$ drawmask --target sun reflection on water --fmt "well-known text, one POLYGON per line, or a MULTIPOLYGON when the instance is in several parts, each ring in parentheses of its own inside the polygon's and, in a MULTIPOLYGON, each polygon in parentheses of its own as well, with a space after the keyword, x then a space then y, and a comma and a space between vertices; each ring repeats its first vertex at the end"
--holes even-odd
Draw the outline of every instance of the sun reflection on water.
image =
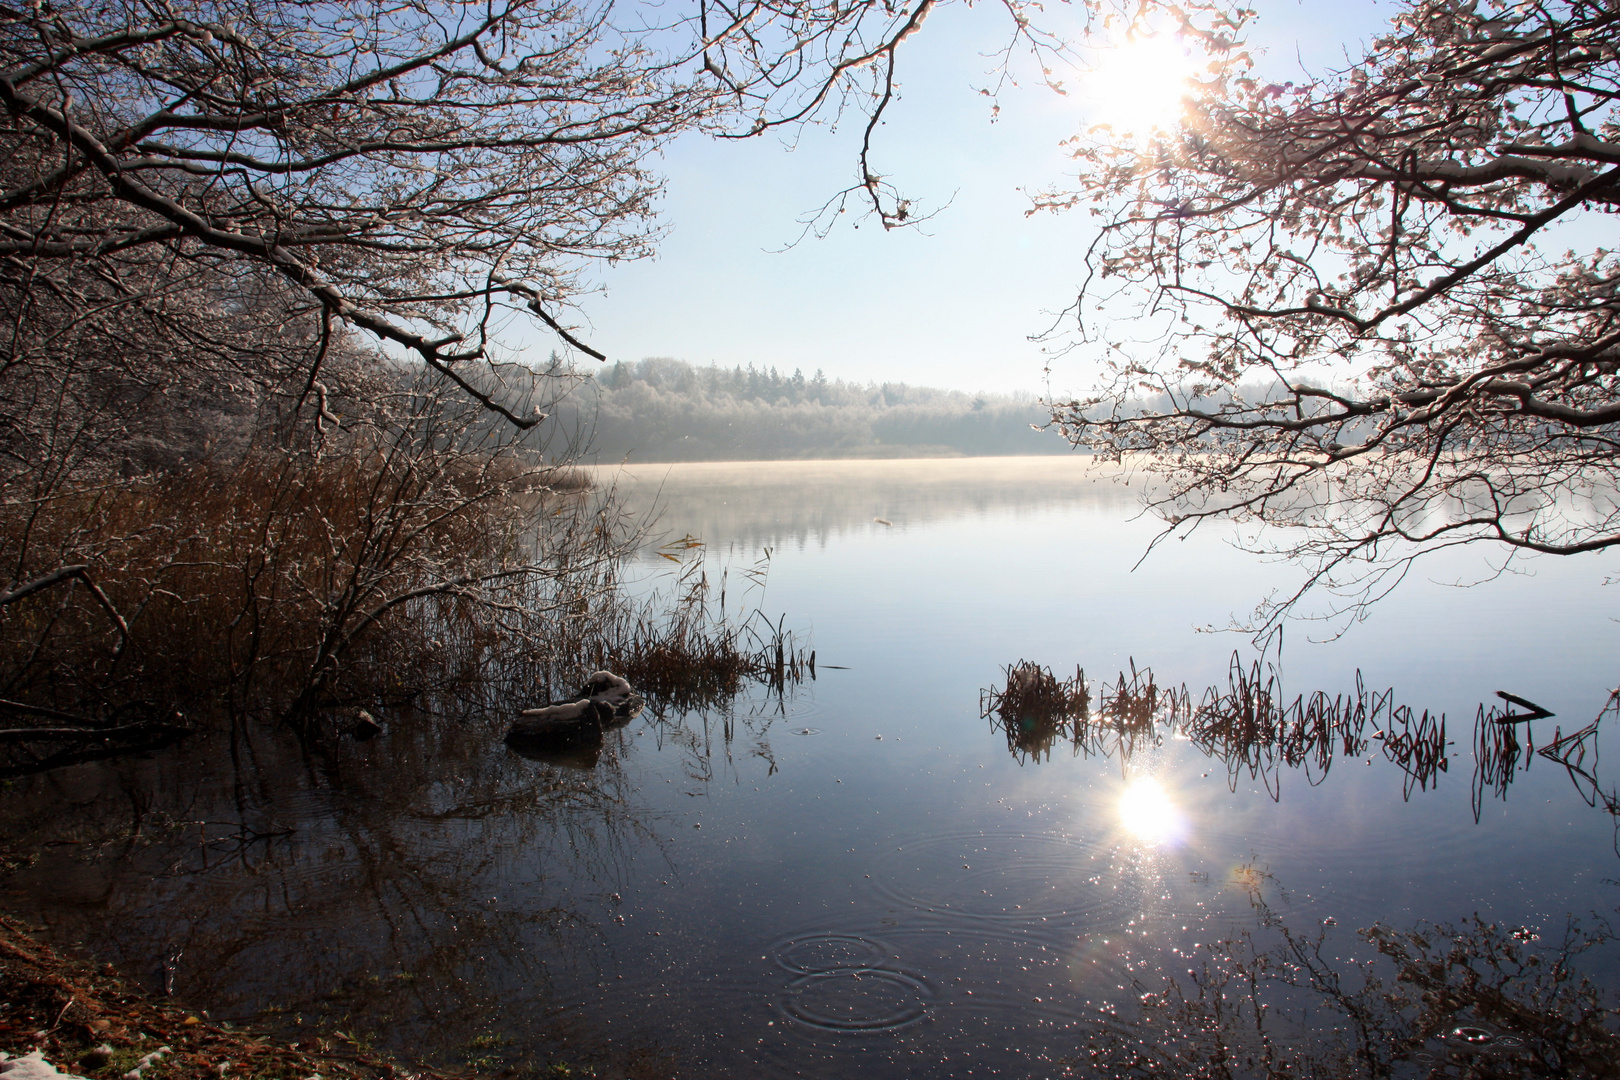
POLYGON ((1140 776, 1130 782, 1121 795, 1118 805, 1120 821, 1126 831, 1145 844, 1156 846, 1178 840, 1185 832, 1184 818, 1162 785, 1155 778, 1140 776))

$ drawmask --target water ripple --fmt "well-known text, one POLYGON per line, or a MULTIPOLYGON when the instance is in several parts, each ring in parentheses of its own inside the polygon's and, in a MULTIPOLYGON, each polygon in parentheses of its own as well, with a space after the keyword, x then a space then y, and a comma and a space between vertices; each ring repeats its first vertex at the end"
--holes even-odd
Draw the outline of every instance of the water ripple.
POLYGON ((878 941, 862 935, 829 933, 799 936, 782 940, 772 946, 776 961, 785 970, 798 975, 816 975, 849 968, 874 968, 892 956, 892 950, 878 941))
POLYGON ((894 969, 871 967, 844 967, 804 975, 790 983, 781 1002, 782 1012, 791 1019, 806 1026, 828 1032, 866 1032, 891 1031, 916 1022, 924 1016, 933 997, 932 989, 922 977, 894 969))

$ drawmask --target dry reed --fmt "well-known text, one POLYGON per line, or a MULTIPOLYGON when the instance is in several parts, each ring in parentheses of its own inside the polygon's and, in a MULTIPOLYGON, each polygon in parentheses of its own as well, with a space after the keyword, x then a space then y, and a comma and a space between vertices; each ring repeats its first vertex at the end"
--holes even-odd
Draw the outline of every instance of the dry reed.
POLYGON ((1048 758, 1058 737, 1066 738, 1076 754, 1119 757, 1123 766, 1140 752, 1162 745, 1165 735, 1175 731, 1226 767, 1233 790, 1244 776, 1261 782, 1273 799, 1280 798, 1280 769, 1302 769, 1312 785, 1321 782, 1338 756, 1360 756, 1379 742, 1383 756, 1405 772, 1405 795, 1429 787, 1447 767, 1445 718, 1395 704, 1393 691, 1367 692, 1358 671, 1354 693, 1332 696, 1322 692, 1285 698, 1277 669, 1260 657, 1246 667, 1237 653, 1232 654, 1226 687, 1208 687, 1196 707, 1186 686, 1161 686, 1149 668, 1121 671, 1113 683, 1102 683, 1094 711, 1082 669, 1070 680, 1060 681, 1047 669, 1024 660, 1006 668, 1004 688, 980 690, 981 714, 1006 734, 1009 750, 1021 760, 1048 758))
POLYGON ((670 609, 628 597, 618 575, 637 536, 611 501, 586 491, 582 473, 537 463, 525 452, 471 436, 479 417, 429 401, 398 419, 292 447, 265 441, 234 463, 207 462, 136 481, 68 486, 41 500, 10 499, 0 506, 0 554, 24 586, 0 598, 0 715, 10 722, 0 743, 11 768, 27 771, 62 759, 46 728, 79 733, 79 753, 120 748, 105 737, 133 714, 145 718, 146 735, 229 717, 273 717, 310 736, 330 727, 325 720, 357 706, 465 719, 532 706, 598 667, 616 667, 653 694, 683 706, 734 692, 749 680, 776 684, 801 677, 809 660, 780 629, 730 620, 695 589, 670 609))

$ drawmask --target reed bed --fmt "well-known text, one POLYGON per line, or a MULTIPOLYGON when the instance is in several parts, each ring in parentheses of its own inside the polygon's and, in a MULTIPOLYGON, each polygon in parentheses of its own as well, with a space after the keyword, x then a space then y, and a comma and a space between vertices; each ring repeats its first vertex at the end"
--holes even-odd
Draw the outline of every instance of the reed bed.
POLYGON ((232 463, 204 462, 143 479, 66 486, 39 500, 11 499, 0 505, 0 553, 18 583, 0 601, 0 768, 21 772, 153 744, 194 727, 239 718, 273 719, 313 738, 333 730, 357 709, 468 720, 510 713, 565 693, 593 668, 614 668, 660 699, 687 706, 734 694, 750 681, 783 687, 810 672, 814 659, 778 624, 731 618, 698 587, 672 605, 631 598, 620 579, 622 563, 640 537, 610 497, 588 490, 579 471, 546 465, 525 452, 473 438, 479 416, 444 409, 439 401, 390 422, 292 446, 267 440, 232 463))
POLYGON ((1090 695, 1083 670, 1078 668, 1074 677, 1061 681, 1047 668, 1024 659, 1004 668, 1004 685, 1000 688, 987 688, 980 691, 981 716, 1006 735, 1009 751, 1021 760, 1049 758, 1052 746, 1059 737, 1071 738, 1086 727, 1090 719, 1090 695))
POLYGON ((1157 745, 1161 740, 1158 726, 1175 727, 1188 713, 1188 695, 1185 687, 1159 687, 1151 668, 1136 670, 1133 657, 1129 662, 1130 674, 1121 671, 1112 684, 1104 683, 1101 689, 1097 722, 1092 733, 1094 752, 1117 753, 1126 759, 1144 745, 1157 745))
POLYGON ((763 686, 779 694, 813 676, 814 652, 798 644, 795 633, 771 622, 757 609, 739 620, 730 616, 707 591, 697 596, 689 594, 672 608, 656 595, 634 601, 622 596, 602 596, 602 606, 589 621, 575 627, 584 633, 560 650, 552 644, 553 661, 545 672, 536 672, 534 682, 548 699, 566 696, 571 671, 610 668, 628 680, 657 713, 708 708, 731 700, 752 686, 763 686))
MULTIPOLYGON (((601 565, 615 556, 614 541, 575 507, 548 508, 543 537, 520 551, 530 516, 511 499, 515 478, 465 460, 429 468, 374 445, 339 457, 262 453, 226 471, 200 465, 178 475, 60 500, 47 517, 31 521, 30 544, 87 568, 85 580, 41 591, 6 607, 0 679, 6 698, 90 717, 107 717, 134 700, 164 701, 186 711, 219 707, 272 712, 294 721, 343 698, 390 699, 473 678, 479 662, 514 628, 535 632, 534 615, 561 615, 574 592, 601 586, 601 565)), ((7 547, 23 546, 13 530, 7 547)))
POLYGON ((1197 747, 1226 765, 1233 790, 1244 775, 1261 782, 1275 799, 1280 768, 1301 770, 1313 786, 1324 781, 1336 758, 1359 758, 1379 742, 1383 756, 1403 770, 1407 797, 1415 787, 1424 791, 1447 766, 1445 718, 1395 703, 1393 690, 1368 691, 1358 670, 1353 692, 1331 696, 1321 691, 1286 699, 1276 667, 1258 658, 1246 667, 1235 652, 1229 664, 1227 687, 1207 689, 1199 706, 1191 711, 1181 730, 1197 747))
POLYGON ((980 691, 981 714, 1006 734, 1009 749, 1020 761, 1048 759, 1060 737, 1078 754, 1120 758, 1123 766, 1142 751, 1162 745, 1165 735, 1177 733, 1226 767, 1232 789, 1245 777, 1261 782, 1274 799, 1280 798, 1281 770, 1301 769, 1313 785, 1322 782, 1337 757, 1362 757, 1377 743, 1384 757, 1404 770, 1406 795, 1429 786, 1447 769, 1445 717, 1395 704, 1393 691, 1368 692, 1358 671, 1354 692, 1332 696, 1320 691, 1287 699, 1277 669, 1262 657, 1246 665, 1235 651, 1229 664, 1227 686, 1207 688, 1196 705, 1187 687, 1159 685, 1150 667, 1138 670, 1133 662, 1112 683, 1102 682, 1094 709, 1082 668, 1073 679, 1060 681, 1047 669, 1026 660, 1004 668, 1005 686, 980 691))

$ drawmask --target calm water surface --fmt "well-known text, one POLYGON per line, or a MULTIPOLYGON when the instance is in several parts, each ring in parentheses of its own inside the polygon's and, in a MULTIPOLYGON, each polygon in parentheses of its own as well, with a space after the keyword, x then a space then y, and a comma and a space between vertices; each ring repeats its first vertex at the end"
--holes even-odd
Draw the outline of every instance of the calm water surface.
MULTIPOLYGON (((1550 941, 1620 904, 1616 825, 1601 793, 1528 749, 1501 793, 1475 776, 1475 711, 1504 689, 1555 712, 1529 729, 1536 746, 1591 722, 1620 680, 1613 559, 1541 560, 1471 589, 1486 569, 1474 554, 1431 564, 1338 641, 1313 644, 1311 626, 1290 627, 1278 662, 1288 694, 1394 688, 1395 701, 1446 719, 1447 769, 1414 777, 1369 737, 1304 769, 1258 756, 1253 771, 1161 726, 1157 737, 1020 747, 980 713, 980 690, 1004 686, 1006 665, 1026 659, 1108 690, 1134 661, 1165 685, 1225 685, 1232 651, 1254 658, 1244 637, 1219 632, 1294 573, 1236 550, 1215 530, 1168 544, 1132 572, 1154 530, 1128 492, 1064 458, 955 461, 658 466, 618 477, 632 504, 661 503, 667 533, 703 537, 732 604, 759 605, 811 638, 819 677, 783 697, 760 693, 713 714, 645 715, 614 737, 591 771, 521 759, 498 741, 507 717, 451 732, 399 725, 377 740, 308 756, 269 737, 198 740, 169 757, 68 770, 14 785, 4 798, 11 826, 53 839, 44 858, 5 882, 9 904, 144 981, 222 1016, 331 1028, 406 1053, 493 1071, 563 1056, 613 1075, 810 1076, 1058 1075, 1131 1024, 1142 999, 1235 935, 1320 935, 1323 961, 1346 966, 1370 954, 1357 929, 1482 918, 1550 941), (761 592, 743 575, 769 552, 768 584, 761 592)), ((1620 989, 1620 963, 1610 942, 1581 959, 1604 992, 1620 989)), ((1615 760, 1613 717, 1582 764, 1615 760)), ((1332 1011, 1299 1013, 1301 1030, 1333 1027, 1332 1011)), ((640 570, 668 565, 647 549, 640 570)))

